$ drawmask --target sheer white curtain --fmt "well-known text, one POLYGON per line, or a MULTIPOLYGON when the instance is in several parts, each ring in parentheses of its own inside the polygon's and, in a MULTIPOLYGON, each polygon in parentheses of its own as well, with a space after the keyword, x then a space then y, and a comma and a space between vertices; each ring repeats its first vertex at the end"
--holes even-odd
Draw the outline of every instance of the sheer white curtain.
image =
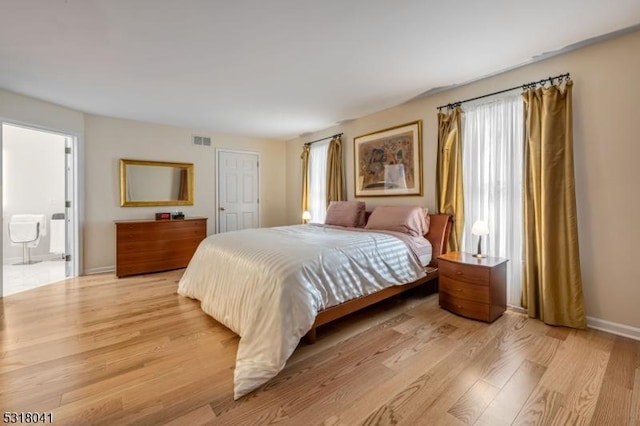
POLYGON ((308 206, 311 217, 310 223, 324 223, 325 219, 327 206, 326 195, 327 190, 326 186, 327 182, 327 168, 328 148, 331 140, 317 142, 311 145, 309 156, 309 201, 308 206))
POLYGON ((478 237, 471 234, 471 227, 476 220, 487 220, 490 234, 482 238, 482 250, 485 254, 509 259, 507 270, 507 305, 521 307, 523 256, 522 249, 523 229, 523 132, 523 103, 519 95, 504 97, 490 102, 463 107, 462 143, 465 216, 465 228, 463 233, 462 250, 468 252, 476 252, 478 237))

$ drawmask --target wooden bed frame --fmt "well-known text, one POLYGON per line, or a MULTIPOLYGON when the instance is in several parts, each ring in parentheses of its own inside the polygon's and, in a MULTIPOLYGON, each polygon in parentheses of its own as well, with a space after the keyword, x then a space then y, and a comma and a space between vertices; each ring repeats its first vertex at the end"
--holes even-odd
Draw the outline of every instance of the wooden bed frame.
POLYGON ((433 292, 437 291, 437 287, 434 280, 438 277, 437 257, 446 252, 447 244, 452 224, 452 216, 444 214, 430 214, 430 223, 428 232, 425 236, 432 245, 432 258, 430 264, 424 268, 427 275, 411 283, 399 286, 392 286, 375 293, 342 303, 319 312, 313 325, 309 332, 304 337, 308 343, 314 343, 316 339, 316 328, 320 326, 350 314, 373 304, 409 290, 426 283, 431 283, 433 286, 433 292))

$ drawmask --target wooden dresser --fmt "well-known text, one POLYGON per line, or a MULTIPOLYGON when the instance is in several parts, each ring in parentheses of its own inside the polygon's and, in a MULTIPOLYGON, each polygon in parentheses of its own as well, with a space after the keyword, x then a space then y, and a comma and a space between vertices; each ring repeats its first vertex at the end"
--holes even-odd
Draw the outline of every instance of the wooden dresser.
POLYGON ((199 244, 206 237, 207 229, 207 218, 187 218, 179 220, 148 220, 116 221, 116 273, 118 277, 177 269, 186 267, 199 244))
POLYGON ((488 257, 479 259, 468 253, 456 252, 451 252, 438 257, 439 273, 439 302, 441 307, 459 315, 488 322, 492 322, 500 316, 506 309, 506 274, 507 260, 502 258, 488 257))

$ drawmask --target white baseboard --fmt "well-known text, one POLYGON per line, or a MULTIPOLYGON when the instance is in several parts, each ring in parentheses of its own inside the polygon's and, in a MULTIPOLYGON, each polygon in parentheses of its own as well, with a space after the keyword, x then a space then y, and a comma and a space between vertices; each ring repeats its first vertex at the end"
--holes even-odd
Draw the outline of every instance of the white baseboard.
POLYGON ((109 266, 105 267, 101 267, 95 268, 85 269, 83 275, 91 275, 105 273, 111 273, 116 271, 115 266, 109 266))
MULTIPOLYGON (((601 319, 587 316, 587 327, 589 328, 598 330, 625 337, 640 341, 640 328, 638 328, 601 319)), ((508 308, 513 311, 526 314, 527 310, 521 307, 509 305, 508 308)))
POLYGON ((520 306, 511 305, 507 305, 507 308, 513 311, 524 314, 527 314, 527 310, 523 308, 520 306))
POLYGON ((629 338, 636 340, 640 340, 640 328, 630 326, 623 324, 616 323, 592 317, 587 317, 587 326, 590 328, 629 338))

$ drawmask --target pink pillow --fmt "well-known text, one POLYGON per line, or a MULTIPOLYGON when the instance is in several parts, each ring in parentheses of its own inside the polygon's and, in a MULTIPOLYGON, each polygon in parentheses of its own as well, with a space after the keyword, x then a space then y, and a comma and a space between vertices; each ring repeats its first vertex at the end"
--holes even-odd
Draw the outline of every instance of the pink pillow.
POLYGON ((374 209, 367 222, 365 229, 378 230, 386 230, 405 233, 414 236, 424 236, 428 231, 429 222, 427 222, 428 214, 428 209, 417 206, 379 206, 374 209))
POLYGON ((425 230, 423 235, 426 235, 429 229, 430 223, 430 218, 428 208, 424 207, 422 207, 423 213, 425 220, 426 225, 425 230))
POLYGON ((365 202, 359 201, 332 201, 328 207, 324 224, 348 227, 363 227, 365 223, 365 202))

